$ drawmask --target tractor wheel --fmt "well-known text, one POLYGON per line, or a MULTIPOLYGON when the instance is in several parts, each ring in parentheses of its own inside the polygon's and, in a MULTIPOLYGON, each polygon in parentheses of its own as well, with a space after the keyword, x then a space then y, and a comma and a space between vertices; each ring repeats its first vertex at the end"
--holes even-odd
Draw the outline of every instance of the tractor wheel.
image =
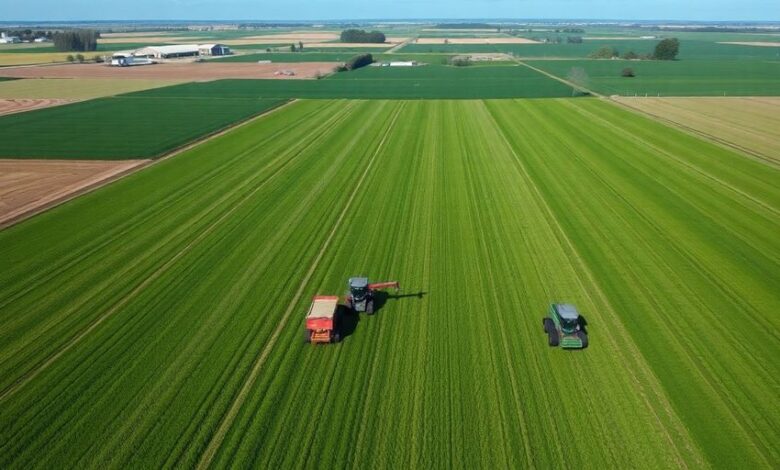
POLYGON ((587 334, 583 331, 579 331, 578 333, 578 337, 579 337, 582 343, 582 347, 583 349, 588 347, 588 338, 587 334))
POLYGON ((558 331, 554 328, 548 332, 548 342, 549 346, 554 347, 560 346, 559 345, 560 340, 558 331))
POLYGON ((306 343, 310 343, 311 341, 311 334, 310 330, 306 329, 304 329, 304 342, 306 343))
POLYGON ((335 343, 339 343, 341 340, 341 336, 339 332, 337 331, 333 333, 332 338, 332 342, 335 343))
POLYGON ((543 320, 544 331, 549 335, 551 331, 555 329, 553 321, 548 317, 545 317, 543 320))
POLYGON ((373 300, 369 300, 366 304, 366 310, 365 310, 367 315, 373 315, 374 313, 374 302, 373 300))

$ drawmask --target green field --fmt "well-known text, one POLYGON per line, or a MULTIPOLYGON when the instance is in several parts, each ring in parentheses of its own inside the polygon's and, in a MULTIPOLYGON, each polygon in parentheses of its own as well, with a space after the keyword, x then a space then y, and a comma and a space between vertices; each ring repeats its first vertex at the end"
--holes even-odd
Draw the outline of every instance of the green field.
POLYGON ((4 468, 56 467, 109 468, 211 465, 254 468, 327 467, 654 468, 773 468, 780 461, 777 392, 780 382, 779 291, 780 274, 780 170, 598 100, 452 101, 302 101, 0 233, 0 465, 4 468), (358 274, 401 281, 402 297, 388 298, 376 316, 347 317, 342 344, 318 347, 302 344, 302 321, 312 294, 343 294, 347 277, 358 274), (540 320, 551 301, 575 302, 586 318, 592 346, 584 351, 568 352, 547 347, 540 320))
POLYGON ((580 67, 586 72, 588 80, 585 86, 601 94, 671 96, 755 96, 780 95, 780 61, 661 61, 583 60, 562 60, 560 61, 526 61, 531 65, 563 78, 568 77, 572 68, 580 67), (627 67, 632 68, 637 76, 631 78, 621 77, 621 71, 627 67))
POLYGON ((361 99, 461 99, 526 97, 530 98, 571 96, 572 91, 570 87, 526 67, 514 66, 455 67, 435 65, 418 67, 365 67, 356 71, 339 73, 323 80, 223 80, 205 83, 191 83, 133 94, 128 96, 184 98, 208 97, 255 98, 314 98, 329 99, 338 98, 361 99))
POLYGON ((124 159, 153 158, 201 137, 276 106, 283 101, 276 99, 228 99, 194 98, 185 100, 158 98, 150 100, 139 97, 122 97, 105 98, 0 117, 0 158, 124 159))

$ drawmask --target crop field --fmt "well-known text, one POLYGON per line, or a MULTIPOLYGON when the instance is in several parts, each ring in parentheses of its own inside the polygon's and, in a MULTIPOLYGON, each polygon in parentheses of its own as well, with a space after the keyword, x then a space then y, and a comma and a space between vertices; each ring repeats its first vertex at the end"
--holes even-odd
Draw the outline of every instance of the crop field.
POLYGON ((82 78, 84 79, 22 79, 4 82, 0 84, 0 99, 16 99, 20 98, 33 99, 86 99, 116 95, 131 92, 172 85, 180 82, 172 80, 155 80, 139 79, 119 80, 82 78))
POLYGON ((618 98, 621 103, 664 120, 670 121, 685 128, 702 134, 709 139, 719 141, 780 164, 780 97, 716 98, 711 97, 637 98, 618 98))
POLYGON ((321 80, 222 80, 205 83, 192 83, 141 92, 129 96, 181 98, 208 97, 252 98, 318 98, 325 99, 340 98, 363 99, 472 99, 476 97, 511 98, 563 97, 572 95, 572 88, 531 69, 521 66, 454 67, 434 65, 419 67, 365 67, 356 71, 339 73, 321 80))
POLYGON ((0 157, 9 158, 118 159, 154 158, 198 138, 260 113, 280 104, 283 100, 190 98, 186 100, 160 98, 149 100, 132 94, 118 97, 104 98, 0 117, 0 157))
POLYGON ((777 396, 780 380, 777 283, 780 278, 780 170, 598 99, 485 101, 301 101, 0 233, 0 466, 4 468, 60 467, 109 468, 212 465, 246 467, 441 467, 452 461, 463 467, 773 468, 780 459, 777 396), (405 290, 384 299, 376 316, 346 316, 341 345, 314 347, 301 342, 303 316, 312 294, 342 294, 347 278, 358 273, 375 280, 398 279, 405 290), (548 348, 540 320, 551 301, 575 302, 586 318, 592 346, 577 353, 548 348))
POLYGON ((541 61, 527 61, 527 63, 559 77, 566 78, 574 68, 581 68, 587 75, 587 87, 602 94, 631 96, 636 95, 667 96, 757 96, 780 95, 780 61, 712 61, 708 60, 696 61, 634 61, 612 60, 579 60, 541 61), (636 76, 631 78, 621 77, 621 71, 627 67, 633 68, 636 76))

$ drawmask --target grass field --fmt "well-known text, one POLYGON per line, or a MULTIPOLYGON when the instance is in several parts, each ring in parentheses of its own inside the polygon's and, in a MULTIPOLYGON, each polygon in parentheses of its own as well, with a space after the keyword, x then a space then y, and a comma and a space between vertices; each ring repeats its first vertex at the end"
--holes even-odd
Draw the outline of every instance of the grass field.
POLYGON ((108 96, 172 85, 179 82, 168 80, 147 80, 141 79, 135 80, 131 79, 123 80, 97 79, 21 79, 0 83, 0 99, 23 98, 79 99, 87 99, 108 96))
POLYGON ((774 97, 724 98, 699 97, 695 98, 677 98, 619 98, 621 103, 662 119, 670 121, 693 131, 701 133, 707 137, 739 148, 774 162, 780 165, 780 98, 774 97))
POLYGON ((141 98, 111 97, 0 117, 0 157, 7 158, 123 159, 153 158, 193 140, 278 105, 282 100, 242 99, 220 100, 208 98, 196 98, 184 100, 159 98, 151 100, 141 98))
POLYGON ((604 94, 613 95, 694 96, 757 96, 780 95, 780 62, 764 61, 663 61, 567 60, 551 61, 527 61, 531 65, 565 79, 573 68, 581 68, 586 72, 588 79, 586 86, 595 91, 604 94), (632 68, 637 76, 631 78, 621 77, 621 71, 627 67, 632 68))
POLYGON ((526 67, 489 66, 460 68, 446 66, 431 65, 422 67, 397 68, 385 67, 367 67, 351 72, 338 73, 326 79, 316 80, 226 80, 204 83, 193 83, 142 92, 130 96, 185 98, 200 97, 302 98, 401 99, 470 99, 474 98, 551 97, 571 96, 572 88, 526 67))
POLYGON ((0 233, 0 427, 2 468, 191 466, 292 467, 324 462, 333 467, 436 467, 451 461, 466 467, 774 467, 778 459, 778 324, 780 260, 778 170, 597 99, 492 101, 303 101, 0 233), (301 343, 301 326, 310 295, 344 292, 346 277, 357 274, 401 281, 404 296, 388 299, 375 317, 349 317, 343 344, 313 348, 301 343), (574 301, 588 320, 591 348, 569 353, 547 347, 540 320, 550 301, 574 301))

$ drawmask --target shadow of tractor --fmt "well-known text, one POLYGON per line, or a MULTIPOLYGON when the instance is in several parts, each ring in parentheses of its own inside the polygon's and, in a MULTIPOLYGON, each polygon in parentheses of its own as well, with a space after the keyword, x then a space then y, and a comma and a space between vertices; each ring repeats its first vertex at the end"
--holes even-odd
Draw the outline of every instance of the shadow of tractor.
MULTIPOLYGON (((343 305, 339 305, 337 315, 339 315, 339 329, 342 340, 351 335, 356 331, 358 324, 361 320, 361 316, 366 315, 365 313, 359 313, 343 305)), ((415 298, 422 299, 427 293, 422 291, 414 293, 402 294, 392 294, 382 291, 377 291, 374 295, 374 312, 373 316, 379 313, 388 301, 394 301, 409 298, 415 298)))

